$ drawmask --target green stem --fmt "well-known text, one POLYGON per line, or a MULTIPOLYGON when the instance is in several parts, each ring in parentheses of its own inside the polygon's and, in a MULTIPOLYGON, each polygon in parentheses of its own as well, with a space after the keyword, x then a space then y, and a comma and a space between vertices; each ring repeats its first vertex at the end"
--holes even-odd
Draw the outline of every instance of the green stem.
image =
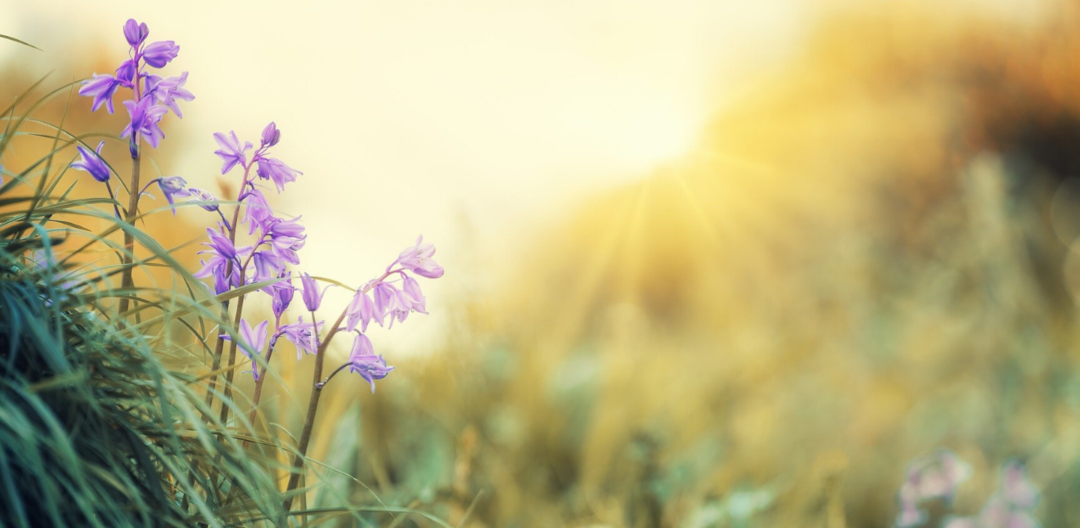
MULTIPOLYGON (((224 350, 224 340, 218 338, 213 355, 211 372, 221 369, 221 357, 224 350)), ((232 224, 226 223, 226 229, 228 230, 230 242, 235 246, 236 232, 236 228, 240 210, 240 203, 237 203, 234 209, 232 224)), ((217 375, 211 377, 208 383, 208 390, 206 395, 205 402, 208 408, 212 406, 214 389, 216 388, 217 380, 217 375)), ((224 321, 228 319, 229 305, 229 300, 221 302, 221 319, 224 321)), ((250 164, 245 167, 242 185, 240 188, 241 195, 247 184, 250 171, 250 164)), ((230 277, 233 270, 233 262, 231 259, 226 265, 226 277, 230 277)), ((231 367, 232 359, 227 366, 231 367)), ((228 406, 223 403, 223 408, 228 406)), ((223 413, 226 417, 228 413, 223 413)))

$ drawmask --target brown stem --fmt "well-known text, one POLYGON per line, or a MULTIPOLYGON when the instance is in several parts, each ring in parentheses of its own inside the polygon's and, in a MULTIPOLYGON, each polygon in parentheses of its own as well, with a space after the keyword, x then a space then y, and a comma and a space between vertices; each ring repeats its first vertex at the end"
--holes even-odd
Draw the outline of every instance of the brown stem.
MULTIPOLYGON (((312 384, 312 390, 304 426, 300 439, 299 448, 292 465, 292 473, 285 492, 286 495, 293 490, 298 484, 309 444, 314 421, 323 384, 320 379, 322 374, 323 362, 328 345, 340 328, 345 319, 348 309, 346 308, 340 315, 337 320, 329 330, 325 340, 318 347, 316 362, 312 384)), ((400 270, 388 270, 383 274, 360 289, 360 293, 366 294, 376 285, 400 270)), ((284 503, 284 510, 288 514, 294 497, 287 497, 284 503)), ((312 322, 314 326, 315 335, 318 336, 318 325, 312 312, 312 322)))
MULTIPOLYGON (((304 425, 299 441, 298 452, 294 458, 290 478, 285 493, 287 495, 296 488, 300 478, 309 444, 320 396, 322 392, 319 383, 321 381, 323 365, 328 345, 345 319, 346 311, 343 311, 335 323, 329 330, 325 340, 320 345, 317 351, 310 398, 304 425)), ((294 498, 290 496, 284 500, 284 511, 288 514, 294 498)), ((318 326, 312 313, 313 332, 318 336, 318 326)))
MULTIPOLYGON (((137 210, 140 193, 138 192, 141 169, 141 140, 139 132, 133 129, 131 133, 132 151, 133 157, 131 179, 129 189, 129 202, 127 210, 126 222, 133 227, 137 214, 137 210)), ((134 236, 125 228, 124 233, 124 241, 125 253, 122 258, 121 290, 133 290, 134 286, 132 274, 133 266, 134 236)), ((132 89, 134 93, 134 102, 138 103, 141 98, 141 86, 142 76, 136 68, 132 89)), ((125 296, 119 300, 119 313, 125 313, 129 306, 129 298, 125 296)))
MULTIPOLYGON (((132 276, 133 266, 134 238, 132 232, 124 229, 124 243, 125 251, 122 259, 121 290, 126 292, 119 300, 119 313, 125 313, 130 305, 127 291, 133 290, 134 285, 132 276)), ((127 212, 126 223, 133 225, 137 215, 138 193, 134 190, 138 189, 141 170, 141 155, 136 147, 136 156, 133 161, 130 185, 131 190, 127 212)), ((137 133, 133 132, 134 141, 138 141, 137 133)))

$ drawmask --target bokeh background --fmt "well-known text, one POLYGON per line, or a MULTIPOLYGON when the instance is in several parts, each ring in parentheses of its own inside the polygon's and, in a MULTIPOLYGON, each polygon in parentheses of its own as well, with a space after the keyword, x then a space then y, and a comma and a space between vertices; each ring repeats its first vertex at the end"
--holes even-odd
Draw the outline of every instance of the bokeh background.
MULTIPOLYGON (((412 316, 400 329, 372 331, 376 349, 398 368, 373 395, 359 379, 340 379, 327 388, 312 454, 356 479, 328 473, 321 502, 408 505, 469 526, 891 526, 906 461, 940 448, 953 449, 974 468, 950 511, 973 514, 995 487, 997 466, 1011 457, 1023 460, 1045 496, 1035 513, 1048 528, 1080 524, 1080 385, 1076 304, 1080 274, 1080 5, 1062 0, 1038 2, 497 2, 378 2, 4 3, 0 32, 29 41, 44 51, 0 45, 0 96, 11 99, 48 71, 53 85, 112 70, 125 55, 121 24, 131 16, 150 25, 150 39, 173 39, 182 47, 169 72, 190 71, 183 121, 169 117, 150 174, 182 175, 192 184, 228 196, 237 183, 219 178, 212 132, 233 130, 252 140, 270 119, 284 131, 277 155, 304 174, 274 204, 303 218, 309 233, 302 269, 356 285, 373 277, 420 233, 435 243, 447 276, 426 284, 430 316, 412 316)), ((287 349, 273 361, 286 384, 270 396, 273 422, 298 431, 310 361, 297 364, 287 349)), ((167 246, 198 237, 209 218, 193 210, 147 222, 167 246)), ((89 100, 75 97, 67 118, 76 131, 120 130, 124 116, 89 115, 89 100)), ((382 524, 426 526, 424 519, 385 516, 382 524)), ((177 253, 195 266, 194 246, 177 253)), ((44 114, 63 114, 62 99, 44 114)))

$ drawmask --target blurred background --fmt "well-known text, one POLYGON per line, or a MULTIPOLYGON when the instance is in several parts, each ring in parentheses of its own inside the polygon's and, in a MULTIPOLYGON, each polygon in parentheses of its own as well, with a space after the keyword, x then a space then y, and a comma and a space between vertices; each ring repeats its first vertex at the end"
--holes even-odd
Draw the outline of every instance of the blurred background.
MULTIPOLYGON (((1076 2, 696 2, 465 2, 243 2, 186 4, 29 2, 5 4, 0 31, 43 48, 0 45, 1 95, 9 100, 51 70, 43 88, 110 71, 126 56, 121 26, 131 16, 150 25, 150 40, 175 39, 181 50, 166 72, 187 71, 195 100, 162 125, 167 137, 147 168, 229 197, 238 182, 221 178, 212 132, 233 130, 252 141, 271 119, 284 131, 277 157, 305 173, 273 204, 302 218, 310 233, 300 269, 355 285, 372 278, 420 233, 436 244, 446 277, 425 283, 430 316, 414 316, 394 331, 372 330, 374 345, 397 368, 373 397, 361 379, 343 378, 327 387, 312 454, 357 480, 330 473, 318 502, 407 505, 468 526, 813 526, 892 526, 906 462, 941 447, 954 450, 974 468, 950 511, 972 515, 995 489, 998 465, 1013 457, 1025 462, 1044 497, 1035 514, 1047 527, 1080 525, 1080 382, 1076 301, 1080 286, 1080 7, 1076 2)), ((272 395, 272 421, 297 432, 311 361, 295 363, 288 348, 273 361, 286 384, 272 395)), ((191 209, 147 222, 167 247, 200 236, 210 217, 191 209)), ((84 132, 121 129, 126 115, 89 115, 89 99, 74 97, 67 127, 84 132)), ((118 167, 125 163, 122 144, 109 143, 105 152, 118 167)), ((428 526, 425 520, 386 517, 384 524, 428 526)), ((55 119, 65 111, 62 97, 41 114, 55 119)), ((195 246, 177 253, 196 266, 195 246)), ((79 192, 100 192, 94 182, 80 182, 79 192)), ((945 505, 934 506, 931 523, 945 515, 945 505)), ((328 302, 348 302, 340 290, 328 302)))

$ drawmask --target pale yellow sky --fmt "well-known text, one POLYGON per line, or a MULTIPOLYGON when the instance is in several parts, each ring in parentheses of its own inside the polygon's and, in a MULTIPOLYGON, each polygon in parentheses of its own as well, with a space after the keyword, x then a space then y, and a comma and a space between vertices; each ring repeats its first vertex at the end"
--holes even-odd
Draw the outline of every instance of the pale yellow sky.
POLYGON ((56 84, 93 73, 68 57, 95 51, 120 61, 127 55, 121 27, 129 16, 149 25, 151 40, 175 40, 181 47, 180 55, 164 72, 190 71, 188 85, 197 98, 184 106, 184 121, 167 118, 164 150, 178 144, 176 162, 162 169, 211 190, 220 163, 213 154, 212 132, 231 130, 256 142, 262 126, 273 119, 284 132, 277 156, 305 173, 277 202, 287 212, 303 215, 311 235, 303 253, 304 270, 354 283, 364 282, 421 233, 436 243, 449 274, 429 291, 434 315, 418 327, 445 327, 440 308, 452 303, 441 292, 460 291, 452 282, 485 276, 483 270, 463 270, 454 263, 481 262, 527 243, 527 232, 587 193, 646 175, 651 168, 688 150, 702 127, 744 73, 765 67, 788 54, 809 21, 808 0, 757 2, 496 1, 336 2, 149 2, 145 1, 73 2, 4 0, 0 32, 28 40, 47 51, 40 53, 0 46, 0 60, 31 60, 40 72, 56 69, 56 84), (468 245, 462 238, 465 229, 473 230, 468 245))

